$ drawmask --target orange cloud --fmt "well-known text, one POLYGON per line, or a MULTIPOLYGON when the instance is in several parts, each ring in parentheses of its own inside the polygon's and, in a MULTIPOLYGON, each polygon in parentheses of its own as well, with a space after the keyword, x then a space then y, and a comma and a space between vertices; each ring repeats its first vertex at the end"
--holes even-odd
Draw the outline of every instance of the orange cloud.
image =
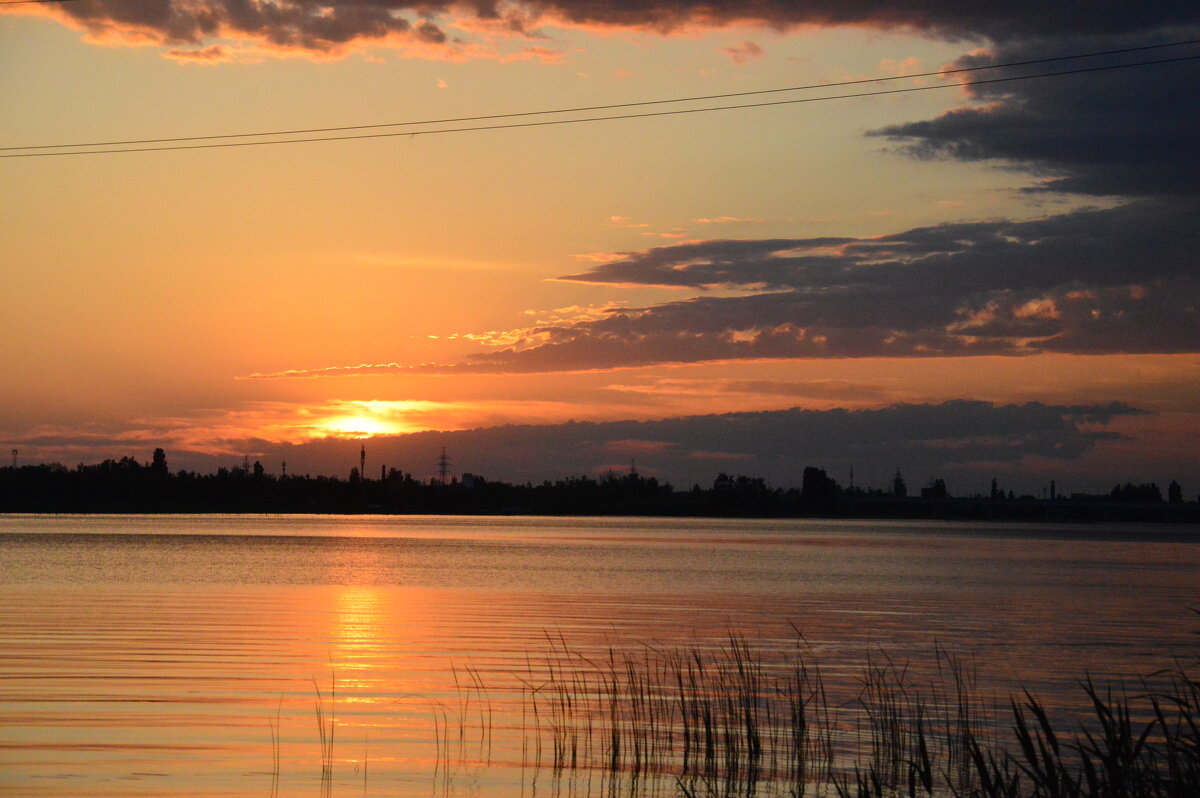
POLYGON ((609 451, 631 454, 643 454, 663 452, 678 446, 677 442, 635 439, 624 439, 622 440, 611 440, 604 443, 602 448, 609 451))
POLYGON ((211 65, 235 61, 236 57, 230 49, 222 45, 213 45, 209 47, 198 49, 173 49, 163 53, 164 57, 182 63, 193 63, 211 65))
POLYGON ((517 52, 509 53, 499 56, 499 60, 504 63, 520 61, 532 61, 551 64, 561 64, 565 59, 565 54, 561 51, 539 46, 523 46, 517 52))
POLYGON ((744 65, 765 55, 765 51, 757 44, 751 41, 745 41, 740 44, 724 48, 720 51, 730 57, 735 64, 744 65))
POLYGON ((693 222, 700 224, 729 224, 734 223, 763 224, 767 220, 749 217, 738 217, 725 215, 727 216, 722 216, 709 218, 705 217, 693 219, 693 222))
MULTIPOLYGON (((151 3, 132 3, 127 0, 91 0, 85 3, 42 3, 2 8, 3 13, 43 14, 84 33, 91 43, 126 46, 150 45, 201 50, 217 45, 281 57, 298 55, 314 59, 339 58, 371 46, 387 46, 413 57, 444 58, 497 57, 497 51, 486 43, 506 39, 543 39, 542 25, 607 35, 624 31, 684 36, 741 26, 784 31, 818 27, 854 27, 912 32, 945 39, 1010 40, 1022 36, 1052 37, 1123 31, 1128 33, 1196 24, 1198 14, 1191 6, 1170 6, 1151 14, 1135 3, 1100 14, 1081 15, 1069 4, 1049 4, 1034 15, 986 0, 970 0, 949 4, 902 6, 882 0, 795 2, 788 0, 733 0, 716 4, 705 0, 679 0, 669 3, 597 3, 592 0, 430 0, 381 3, 352 0, 323 0, 319 4, 292 0, 167 0, 151 3), (463 36, 446 34, 448 28, 461 32, 463 36)), ((759 45, 747 41, 724 50, 738 64, 763 55, 759 45)), ((540 57, 536 50, 520 50, 505 57, 514 60, 540 57)))

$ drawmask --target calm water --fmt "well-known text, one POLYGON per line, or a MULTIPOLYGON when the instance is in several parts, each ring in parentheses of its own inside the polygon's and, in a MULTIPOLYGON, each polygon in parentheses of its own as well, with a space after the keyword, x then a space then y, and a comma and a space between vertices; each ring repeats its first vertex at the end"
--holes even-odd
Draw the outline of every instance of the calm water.
POLYGON ((280 730, 278 795, 303 796, 322 792, 315 703, 335 717, 333 788, 337 796, 535 795, 539 787, 522 763, 529 720, 520 718, 518 695, 549 651, 548 635, 587 655, 670 646, 720 647, 733 631, 764 653, 795 649, 799 630, 806 653, 820 666, 833 694, 851 694, 868 656, 908 663, 917 682, 933 672, 935 645, 973 659, 987 690, 998 694, 1027 685, 1067 712, 1079 703, 1078 679, 1130 679, 1200 654, 1200 615, 1200 530, 1190 527, 980 525, 894 522, 286 516, 0 516, 0 794, 27 796, 269 796, 273 790, 272 725, 280 730), (440 767, 446 727, 486 711, 489 747, 479 742, 476 766, 440 767), (461 689, 478 677, 486 692, 461 689))

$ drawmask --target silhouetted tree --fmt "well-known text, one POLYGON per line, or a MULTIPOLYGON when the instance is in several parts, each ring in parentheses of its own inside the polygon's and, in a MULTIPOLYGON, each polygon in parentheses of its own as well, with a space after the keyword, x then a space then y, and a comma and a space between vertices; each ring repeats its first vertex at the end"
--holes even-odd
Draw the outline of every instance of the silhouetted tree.
MULTIPOLYGON (((696 484, 690 491, 675 491, 671 485, 641 474, 612 472, 602 476, 570 477, 537 485, 494 482, 477 475, 443 484, 436 480, 425 482, 396 469, 387 469, 382 480, 363 480, 360 468, 353 469, 350 479, 293 474, 281 479, 266 474, 261 462, 220 468, 213 474, 167 470, 166 455, 160 448, 144 466, 130 456, 68 469, 58 464, 28 465, 17 468, 0 468, 0 512, 322 512, 345 513, 370 512, 404 513, 417 512, 715 516, 782 517, 843 513, 903 517, 1045 517, 1040 508, 977 502, 907 502, 907 486, 898 468, 887 489, 842 490, 823 468, 805 467, 801 487, 772 489, 762 478, 721 473, 708 490, 696 484)), ((1155 483, 1117 485, 1112 491, 1112 506, 1097 509, 1094 496, 1051 509, 1060 517, 1164 520, 1200 522, 1200 508, 1182 502, 1182 488, 1173 480, 1166 494, 1174 504, 1168 512, 1144 507, 1163 500, 1155 483)), ((934 479, 921 493, 929 497, 949 496, 942 479, 934 479)), ((993 496, 1003 500, 1006 492, 993 480, 993 496)), ((1022 501, 1035 502, 1034 496, 1021 496, 1022 501)))
POLYGON ((1173 504, 1178 503, 1182 503, 1182 489, 1179 483, 1174 480, 1172 480, 1168 488, 1168 501, 1173 504))
POLYGON ((165 451, 161 448, 156 448, 153 453, 150 468, 152 475, 157 478, 161 478, 165 477, 169 474, 167 461, 165 451))
POLYGON ((836 482, 828 476, 824 469, 809 466, 804 469, 802 478, 801 499, 805 504, 811 507, 829 508, 836 503, 840 490, 836 482))
POLYGON ((1110 495, 1112 499, 1119 501, 1153 503, 1162 503, 1163 499, 1159 488, 1156 483, 1145 483, 1139 484, 1127 483, 1114 487, 1110 495))

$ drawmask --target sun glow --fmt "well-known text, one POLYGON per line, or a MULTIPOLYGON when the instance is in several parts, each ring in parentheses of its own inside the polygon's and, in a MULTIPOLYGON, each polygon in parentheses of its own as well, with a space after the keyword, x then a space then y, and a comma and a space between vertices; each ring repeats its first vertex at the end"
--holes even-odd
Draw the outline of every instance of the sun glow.
POLYGON ((315 425, 319 432, 338 437, 363 438, 381 435, 388 435, 399 434, 410 430, 402 425, 381 418, 369 416, 339 416, 322 420, 315 425))
POLYGON ((383 435, 395 435, 418 431, 428 427, 415 418, 437 407, 436 403, 420 400, 359 400, 333 402, 325 408, 325 413, 313 412, 314 418, 311 428, 319 435, 349 438, 364 438, 383 435))

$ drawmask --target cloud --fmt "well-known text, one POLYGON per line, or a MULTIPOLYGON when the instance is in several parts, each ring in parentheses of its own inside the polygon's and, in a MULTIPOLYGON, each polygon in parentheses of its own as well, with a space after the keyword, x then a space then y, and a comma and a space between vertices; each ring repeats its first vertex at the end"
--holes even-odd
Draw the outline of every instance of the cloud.
MULTIPOLYGON (((694 481, 708 483, 722 470, 765 476, 776 485, 796 485, 805 464, 827 467, 840 478, 853 465, 861 483, 883 485, 899 465, 915 482, 933 474, 948 476, 983 470, 1017 472, 1025 463, 1048 461, 1059 469, 1105 444, 1119 442, 1120 435, 1106 428, 1117 420, 1142 415, 1142 411, 1124 404, 1049 405, 1036 402, 1008 405, 959 400, 935 404, 898 404, 876 409, 788 410, 677 417, 654 421, 574 422, 551 425, 518 425, 376 438, 366 443, 370 460, 430 476, 442 445, 451 453, 457 469, 500 479, 522 481, 600 472, 611 467, 615 453, 636 457, 639 471, 687 485, 694 481)), ((316 441, 277 450, 298 473, 324 462, 356 463, 357 442, 316 441)))
MULTIPOLYGON (((426 335, 428 339, 438 340, 444 337, 449 340, 464 339, 480 345, 494 347, 529 347, 548 341, 547 329, 582 324, 606 318, 609 314, 625 309, 624 302, 611 302, 598 305, 574 305, 545 310, 526 310, 525 315, 534 317, 530 325, 506 330, 493 330, 478 332, 453 333, 446 336, 426 335)), ((450 364, 407 364, 392 362, 350 364, 290 369, 268 372, 259 372, 238 376, 233 379, 242 380, 312 379, 330 377, 371 376, 401 373, 438 373, 459 370, 457 366, 450 364)))
POLYGON ((885 30, 915 31, 948 39, 988 38, 998 40, 1029 36, 1135 31, 1159 26, 1170 20, 1182 25, 1200 19, 1194 4, 1173 0, 1152 4, 1125 3, 1106 6, 1103 13, 1087 14, 1070 4, 1046 4, 1033 0, 1021 0, 1002 4, 981 0, 911 4, 898 4, 884 0, 739 0, 717 3, 704 0, 672 0, 668 2, 639 2, 635 0, 601 3, 590 0, 547 0, 520 4, 541 18, 565 25, 618 27, 667 32, 684 29, 722 27, 746 24, 785 29, 803 26, 859 26, 885 30))
POLYGON ((165 44, 197 46, 215 40, 251 42, 268 49, 335 55, 362 41, 384 42, 392 37, 442 46, 448 41, 445 33, 429 19, 410 18, 381 3, 336 2, 329 4, 298 2, 271 3, 252 0, 216 0, 128 3, 121 0, 94 0, 87 3, 64 4, 53 12, 59 19, 109 42, 131 39, 165 44))
POLYGON ((626 440, 610 440, 603 443, 602 448, 609 451, 633 455, 663 452, 677 446, 673 443, 664 441, 630 439, 626 440))
POLYGON ((561 64, 565 59, 565 54, 561 51, 545 47, 528 45, 520 47, 517 51, 501 55, 499 60, 503 62, 526 61, 533 61, 551 64, 561 64))
MULTIPOLYGON (((892 76, 902 76, 925 71, 921 69, 921 64, 919 59, 915 56, 911 56, 901 60, 891 59, 884 59, 880 61, 879 66, 880 70, 884 73, 892 76)), ((915 85, 923 85, 923 82, 918 80, 915 85)))
MULTIPOLYGON (((1200 352, 1200 280, 1195 253, 1200 250, 1200 152, 1191 144, 1200 138, 1200 85, 1192 62, 1146 70, 970 87, 971 104, 930 120, 888 127, 872 133, 899 142, 910 155, 993 161, 1035 175, 1033 190, 1122 197, 1126 204, 1023 221, 996 220, 922 227, 875 238, 830 237, 799 239, 705 240, 616 254, 560 279, 615 286, 657 286, 699 291, 700 296, 648 307, 614 310, 602 318, 532 327, 524 340, 509 349, 476 355, 452 368, 470 371, 547 371, 597 369, 736 359, 1022 355, 1046 352, 1099 354, 1200 352), (706 296, 713 288, 741 296, 706 296)), ((1036 58, 1062 52, 1063 42, 1009 42, 962 58, 960 66, 1036 58)), ((1184 35, 1167 29, 1138 36, 1067 35, 1075 52, 1161 43, 1184 35)))
MULTIPOLYGON (((559 279, 617 287, 670 287, 699 294, 686 299, 641 308, 612 308, 593 318, 544 319, 485 339, 495 350, 472 355, 455 364, 389 365, 427 373, 581 371, 737 359, 1011 356, 1045 353, 1108 354, 1200 352, 1200 281, 1195 253, 1200 250, 1200 149, 1200 81, 1195 81, 1195 61, 1141 70, 970 87, 969 104, 929 120, 887 127, 872 133, 898 143, 909 155, 991 161, 1033 173, 1032 190, 1119 197, 1124 204, 1022 221, 990 220, 915 228, 885 236, 699 240, 635 251, 591 255, 588 269, 559 279)), ((1184 34, 1166 29, 1135 35, 1066 34, 1058 41, 1007 42, 962 57, 960 66, 1034 58, 1069 50, 1082 51, 1161 43, 1184 34)), ((1165 5, 1162 20, 1181 18, 1177 6, 1165 5)), ((1152 19, 1132 10, 1134 29, 1152 19)), ((627 217, 612 217, 614 225, 632 224, 627 217)))
POLYGON ((300 369, 290 369, 271 372, 258 372, 234 378, 238 380, 288 379, 313 379, 323 377, 350 376, 361 376, 411 370, 418 367, 393 362, 388 363, 365 363, 349 365, 329 366, 300 369))
POLYGON ((751 397, 774 396, 796 398, 802 397, 811 400, 836 400, 843 403, 874 404, 895 399, 896 386, 870 382, 835 379, 820 379, 800 381, 789 381, 758 379, 692 379, 660 378, 648 383, 632 384, 616 384, 607 386, 605 390, 656 396, 680 396, 684 397, 737 395, 751 397))
POLYGON ((446 430, 568 418, 580 408, 572 403, 549 400, 438 401, 415 399, 333 399, 312 403, 277 401, 248 401, 224 408, 196 409, 180 416, 139 418, 126 422, 93 422, 83 425, 0 429, 0 434, 30 462, 94 462, 107 458, 140 457, 160 445, 174 454, 174 467, 209 468, 232 457, 265 457, 283 446, 324 439, 356 440, 375 435, 392 435, 417 430, 446 430))
POLYGON ((208 47, 196 49, 173 49, 163 53, 164 57, 182 63, 214 64, 230 62, 236 60, 236 56, 227 47, 220 45, 213 45, 208 47))
MULTIPOLYGON (((1200 182, 1200 153, 1193 143, 1200 139, 1200 81, 1195 60, 1092 74, 966 87, 974 103, 945 113, 934 119, 889 126, 868 133, 898 143, 903 151, 918 158, 950 158, 968 161, 991 161, 1031 172, 1041 179, 1032 190, 1129 197, 1195 196, 1200 182)), ((1189 36, 1168 31, 1137 37, 1075 38, 1068 43, 1037 41, 1009 44, 960 58, 953 66, 970 67, 1034 59, 1070 52, 1085 52, 1165 43, 1174 39, 1194 38, 1194 29, 1189 36)), ((1081 62, 1085 67, 1198 54, 1195 46, 1081 62)), ((987 72, 988 78, 1030 74, 1033 68, 1021 67, 987 72)))
POLYGON ((693 219, 693 222, 699 224, 763 224, 767 220, 751 217, 720 216, 718 217, 705 217, 693 219))
POLYGON ((561 279, 625 286, 665 286, 701 291, 698 297, 641 308, 608 307, 593 316, 550 320, 523 328, 514 346, 475 355, 456 365, 421 367, 429 371, 485 371, 508 372, 582 370, 735 359, 1025 355, 1046 352, 1103 354, 1200 352, 1200 287, 1194 254, 1200 250, 1199 203, 1173 200, 1135 202, 1109 209, 1086 209, 1040 219, 943 224, 874 238, 827 237, 802 239, 708 240, 631 252, 561 279), (709 289, 742 292, 732 296, 705 296, 709 289))
POLYGON ((722 49, 721 52, 729 56, 734 63, 740 65, 744 65, 765 55, 765 51, 757 44, 751 41, 744 41, 742 43, 722 49))
MULTIPOLYGON (((806 26, 851 26, 916 33, 946 39, 1004 42, 1032 38, 1129 33, 1171 26, 1182 27, 1200 22, 1200 9, 1191 1, 1107 4, 1103 13, 1082 13, 1076 4, 1023 0, 1002 4, 981 0, 900 5, 882 0, 736 0, 714 4, 705 0, 627 0, 599 3, 589 0, 527 0, 523 2, 424 0, 323 0, 153 0, 147 3, 124 0, 91 0, 79 3, 40 4, 6 12, 46 14, 87 33, 91 40, 108 44, 154 44, 201 49, 215 43, 237 43, 278 55, 297 54, 319 57, 339 57, 367 46, 413 47, 422 57, 440 57, 438 51, 456 51, 464 42, 446 33, 447 27, 491 41, 505 36, 521 40, 541 38, 540 25, 589 29, 622 29, 667 34, 745 25, 785 30, 806 26)), ((467 49, 459 55, 486 55, 491 48, 467 49)))
MULTIPOLYGON (((773 485, 797 485, 805 465, 823 466, 844 483, 851 467, 859 485, 883 486, 899 466, 913 486, 933 476, 945 477, 953 490, 976 489, 993 475, 1022 492, 1054 478, 1076 490, 1107 489, 1117 479, 1169 478, 1194 464, 1194 424, 1189 420, 1181 437, 1163 419, 1121 402, 997 404, 957 399, 937 404, 894 404, 868 409, 795 409, 683 416, 650 421, 530 423, 548 415, 564 419, 571 408, 535 402, 478 404, 456 431, 434 431, 372 437, 365 441, 369 470, 392 466, 428 479, 445 445, 457 470, 509 481, 532 481, 627 467, 628 457, 636 457, 638 470, 682 486, 711 483, 719 470, 766 477, 773 485)), ((145 461, 156 446, 166 447, 171 467, 208 470, 260 459, 274 474, 285 459, 290 474, 346 474, 357 464, 362 440, 354 433, 364 419, 404 427, 422 415, 446 410, 421 401, 333 401, 315 406, 262 402, 191 418, 142 420, 121 428, 45 429, 10 438, 24 462, 91 462, 130 455, 145 461)))

